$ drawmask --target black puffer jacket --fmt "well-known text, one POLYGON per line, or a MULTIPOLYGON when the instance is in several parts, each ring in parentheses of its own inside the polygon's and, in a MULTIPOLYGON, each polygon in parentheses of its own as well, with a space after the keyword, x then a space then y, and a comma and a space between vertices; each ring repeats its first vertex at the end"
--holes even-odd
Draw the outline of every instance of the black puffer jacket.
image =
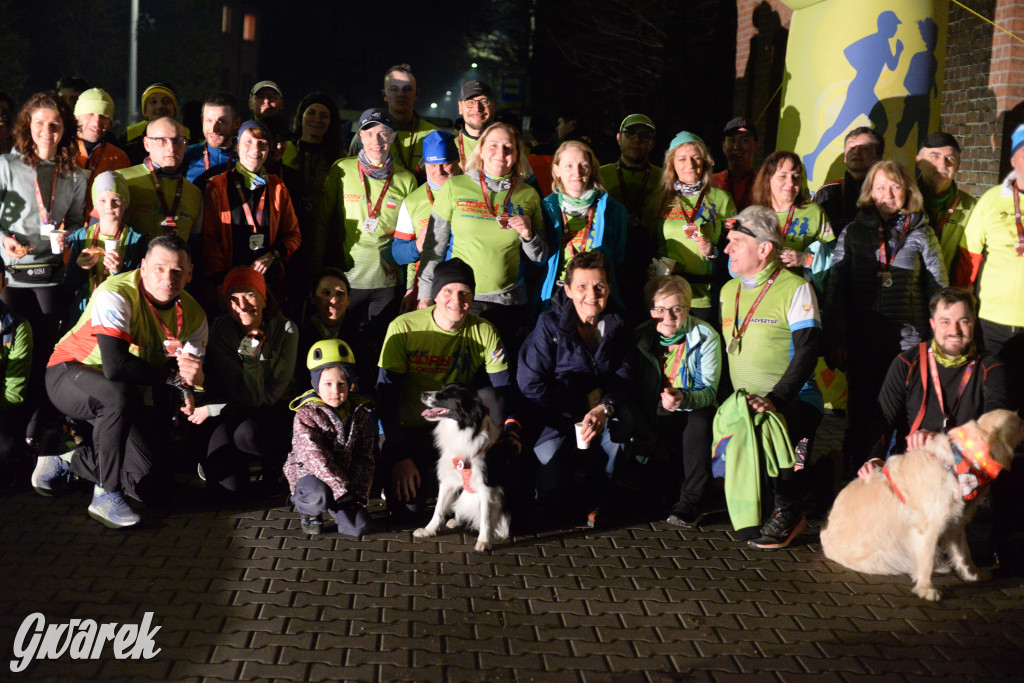
MULTIPOLYGON (((827 287, 823 325, 827 348, 845 348, 851 353, 858 353, 868 349, 888 351, 890 356, 902 350, 908 350, 930 336, 928 329, 928 302, 935 292, 948 285, 948 276, 942 258, 939 243, 923 211, 909 214, 910 227, 902 246, 896 253, 891 264, 893 286, 882 287, 881 266, 879 255, 878 215, 873 207, 861 209, 854 220, 843 231, 837 243, 827 287)), ((897 214, 885 224, 885 237, 889 255, 896 246, 901 232, 897 214)))

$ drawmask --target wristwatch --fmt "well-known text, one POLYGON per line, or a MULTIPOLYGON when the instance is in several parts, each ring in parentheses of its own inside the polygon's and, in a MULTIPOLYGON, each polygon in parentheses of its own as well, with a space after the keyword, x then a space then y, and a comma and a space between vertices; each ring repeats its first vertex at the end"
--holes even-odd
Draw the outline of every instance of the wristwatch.
POLYGON ((602 402, 598 405, 603 408, 607 418, 610 419, 614 417, 615 411, 612 405, 608 402, 602 402))

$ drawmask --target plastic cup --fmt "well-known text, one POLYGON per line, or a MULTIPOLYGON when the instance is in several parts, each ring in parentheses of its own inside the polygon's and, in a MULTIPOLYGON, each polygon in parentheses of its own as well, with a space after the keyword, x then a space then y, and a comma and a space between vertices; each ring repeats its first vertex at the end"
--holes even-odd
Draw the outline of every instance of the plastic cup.
POLYGON ((663 257, 656 260, 655 266, 656 274, 659 276, 668 276, 672 274, 676 261, 670 258, 663 257))
POLYGON ((114 238, 108 239, 103 239, 105 252, 116 252, 118 247, 118 239, 114 238))
POLYGON ((577 448, 581 450, 586 450, 590 448, 591 442, 583 440, 581 435, 584 427, 584 422, 578 422, 574 424, 577 448))
POLYGON ((66 234, 66 231, 60 230, 54 230, 49 233, 49 236, 51 251, 55 254, 62 253, 63 250, 59 242, 60 238, 66 234))

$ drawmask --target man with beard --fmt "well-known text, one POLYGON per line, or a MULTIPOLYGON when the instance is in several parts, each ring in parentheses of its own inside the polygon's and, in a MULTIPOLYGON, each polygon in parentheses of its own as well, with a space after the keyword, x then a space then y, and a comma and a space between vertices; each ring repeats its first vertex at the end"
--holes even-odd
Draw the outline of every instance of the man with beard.
POLYGON ((463 126, 456 137, 456 141, 460 157, 460 167, 465 169, 467 160, 476 146, 478 140, 486 128, 492 123, 496 108, 496 104, 490 86, 480 81, 472 80, 461 85, 458 107, 459 113, 463 120, 463 126))

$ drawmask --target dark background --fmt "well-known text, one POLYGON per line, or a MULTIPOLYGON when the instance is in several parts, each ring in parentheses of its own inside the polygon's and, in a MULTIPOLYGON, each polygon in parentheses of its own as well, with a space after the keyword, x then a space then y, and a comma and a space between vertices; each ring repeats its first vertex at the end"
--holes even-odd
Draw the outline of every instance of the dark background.
MULTIPOLYGON (((372 3, 295 1, 208 2, 143 0, 140 4, 138 94, 155 81, 171 82, 182 105, 214 89, 228 89, 244 100, 254 80, 274 79, 284 91, 289 117, 302 94, 320 89, 335 97, 341 109, 358 110, 380 104, 383 72, 394 63, 411 63, 422 91, 418 107, 421 115, 454 118, 459 83, 474 77, 490 82, 499 96, 503 79, 515 78, 521 86, 520 100, 502 101, 502 107, 527 116, 543 115, 554 121, 562 113, 577 112, 595 141, 608 140, 625 114, 645 112, 658 124, 656 162, 673 135, 684 128, 703 136, 717 154, 724 122, 733 115, 737 10, 735 3, 722 0, 665 1, 661 0, 496 0, 427 2, 399 0, 372 3), (245 44, 222 35, 222 11, 227 5, 237 18, 249 12, 257 17, 256 41, 245 44)), ((139 103, 126 106, 130 4, 127 0, 31 1, 0 0, 0 87, 19 101, 33 92, 53 87, 61 75, 75 75, 109 91, 118 103, 116 129, 128 123, 139 103)))

